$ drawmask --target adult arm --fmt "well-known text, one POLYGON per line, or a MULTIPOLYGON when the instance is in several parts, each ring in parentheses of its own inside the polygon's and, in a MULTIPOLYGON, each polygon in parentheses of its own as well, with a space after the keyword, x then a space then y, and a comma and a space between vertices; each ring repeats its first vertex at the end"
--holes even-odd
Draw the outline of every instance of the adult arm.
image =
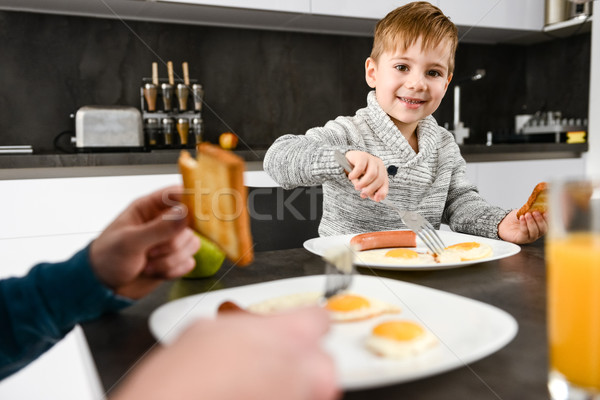
POLYGON ((199 248, 199 240, 187 226, 180 201, 181 187, 168 187, 138 199, 130 205, 86 248, 67 261, 55 264, 45 263, 34 267, 25 277, 8 279, 0 282, 0 379, 18 370, 36 358, 65 336, 77 323, 93 319, 106 312, 116 311, 148 293, 164 280, 181 276, 195 266, 193 255, 199 248))
POLYGON ((33 267, 26 276, 19 278, 11 278, 0 281, 0 380, 17 371, 38 357, 60 340, 79 322, 95 318, 104 312, 115 311, 131 304, 131 300, 116 295, 102 284, 91 270, 88 246, 67 261, 59 263, 44 263, 33 267))

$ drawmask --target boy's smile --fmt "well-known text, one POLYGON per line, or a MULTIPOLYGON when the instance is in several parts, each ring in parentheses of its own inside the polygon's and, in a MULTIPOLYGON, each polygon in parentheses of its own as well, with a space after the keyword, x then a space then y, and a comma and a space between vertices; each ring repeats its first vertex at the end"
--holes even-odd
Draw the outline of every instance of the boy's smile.
POLYGON ((375 88, 378 102, 382 108, 392 119, 396 125, 407 139, 412 137, 419 121, 432 114, 438 107, 445 93, 452 76, 449 72, 449 63, 450 59, 449 48, 444 40, 434 48, 422 48, 422 41, 421 37, 406 50, 384 51, 377 61, 369 57, 366 62, 366 80, 370 87, 375 88))

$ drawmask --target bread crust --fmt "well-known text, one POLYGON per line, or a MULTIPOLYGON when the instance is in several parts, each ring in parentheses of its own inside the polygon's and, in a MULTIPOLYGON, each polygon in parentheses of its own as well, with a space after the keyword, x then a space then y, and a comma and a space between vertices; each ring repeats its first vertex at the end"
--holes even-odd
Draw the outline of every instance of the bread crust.
POLYGON ((181 152, 179 160, 179 167, 185 190, 183 200, 188 209, 189 226, 218 245, 225 253, 229 259, 239 266, 245 266, 252 262, 254 257, 249 215, 247 207, 247 189, 244 185, 243 176, 245 165, 243 160, 231 152, 208 143, 202 143, 197 146, 197 158, 195 159, 186 151, 181 152))
POLYGON ((547 212, 547 182, 541 182, 536 185, 526 203, 518 210, 517 214, 517 218, 519 218, 526 213, 531 212, 537 211, 541 213, 547 212))

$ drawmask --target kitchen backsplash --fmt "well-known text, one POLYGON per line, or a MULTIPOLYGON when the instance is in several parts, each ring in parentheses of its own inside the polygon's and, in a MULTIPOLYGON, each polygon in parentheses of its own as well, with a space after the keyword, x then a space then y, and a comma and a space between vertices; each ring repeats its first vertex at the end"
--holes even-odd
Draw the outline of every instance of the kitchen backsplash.
MULTIPOLYGON (((161 77, 166 77, 166 61, 189 62, 190 73, 203 85, 205 103, 203 112, 205 140, 216 142, 219 134, 226 131, 236 132, 242 138, 239 147, 265 148, 280 135, 289 133, 300 134, 339 115, 350 115, 365 105, 368 88, 364 80, 364 62, 370 51, 372 38, 253 30, 75 17, 16 12, 0 11, 0 145, 31 144, 36 153, 55 153, 54 140, 60 133, 74 130, 71 115, 84 105, 124 105, 140 107, 140 84, 142 77, 149 77, 151 62, 158 62, 161 77)), ((485 143, 487 131, 510 133, 514 129, 514 115, 554 110, 561 111, 564 116, 587 116, 589 85, 590 35, 584 34, 564 39, 557 39, 529 46, 459 44, 455 75, 457 81, 479 69, 486 69, 484 79, 461 83, 461 120, 472 130, 468 143, 485 143)), ((453 122, 452 84, 439 109, 434 115, 440 124, 453 122)))

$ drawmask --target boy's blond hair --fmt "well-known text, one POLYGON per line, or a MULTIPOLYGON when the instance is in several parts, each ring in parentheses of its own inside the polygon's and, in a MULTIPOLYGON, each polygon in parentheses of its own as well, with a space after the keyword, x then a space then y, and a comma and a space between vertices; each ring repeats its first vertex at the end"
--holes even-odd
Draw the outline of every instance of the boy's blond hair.
POLYGON ((422 48, 427 49, 436 47, 446 39, 449 43, 449 73, 453 73, 455 53, 458 43, 458 31, 456 27, 450 20, 439 8, 425 1, 410 3, 397 8, 389 13, 376 24, 372 51, 370 57, 376 61, 386 51, 395 51, 399 45, 405 50, 422 37, 422 48))

